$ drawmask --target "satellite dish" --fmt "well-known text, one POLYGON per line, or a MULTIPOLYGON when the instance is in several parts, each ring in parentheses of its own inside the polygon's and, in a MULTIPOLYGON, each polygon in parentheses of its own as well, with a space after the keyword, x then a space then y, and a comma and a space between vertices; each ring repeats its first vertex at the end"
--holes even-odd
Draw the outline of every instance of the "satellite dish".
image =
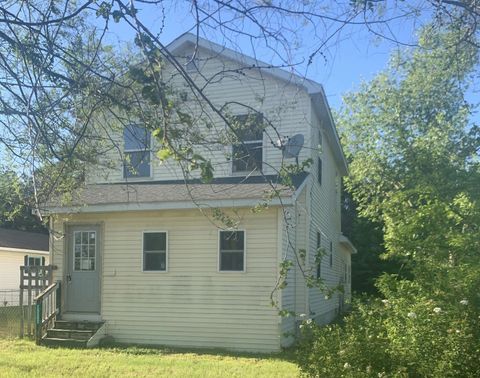
POLYGON ((298 158, 298 156, 304 144, 304 135, 302 134, 297 134, 290 138, 289 138, 283 148, 283 157, 286 158, 298 158))

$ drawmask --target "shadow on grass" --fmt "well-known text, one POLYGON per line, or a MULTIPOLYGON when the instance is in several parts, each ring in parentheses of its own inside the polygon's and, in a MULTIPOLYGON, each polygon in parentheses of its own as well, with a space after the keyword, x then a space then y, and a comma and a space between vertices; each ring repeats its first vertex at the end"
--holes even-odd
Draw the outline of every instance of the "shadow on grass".
POLYGON ((273 353, 253 352, 233 351, 217 348, 194 348, 172 347, 159 345, 131 344, 126 344, 114 342, 109 342, 97 347, 97 349, 114 352, 119 352, 132 355, 162 355, 185 354, 189 354, 211 356, 216 356, 236 358, 249 358, 259 360, 279 360, 296 363, 295 348, 291 348, 285 349, 280 352, 273 353))

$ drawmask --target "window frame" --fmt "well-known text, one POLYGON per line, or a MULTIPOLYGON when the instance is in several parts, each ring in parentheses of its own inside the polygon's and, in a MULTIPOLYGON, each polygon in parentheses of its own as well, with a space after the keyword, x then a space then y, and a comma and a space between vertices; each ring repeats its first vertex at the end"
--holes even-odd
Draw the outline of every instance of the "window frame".
MULTIPOLYGON (((73 243, 72 248, 73 252, 72 265, 72 272, 78 273, 85 272, 97 272, 97 264, 98 260, 97 257, 99 248, 98 239, 98 234, 97 230, 91 229, 85 228, 87 229, 74 230, 73 233, 73 243), (92 231, 95 235, 95 245, 94 243, 95 248, 94 265, 94 269, 75 269, 75 252, 76 240, 75 235, 78 233, 83 234, 81 233, 87 232, 89 235, 92 231)), ((82 257, 80 260, 80 264, 81 266, 82 257)), ((82 241, 81 246, 84 245, 82 241)), ((90 259, 90 257, 88 254, 88 259, 90 259)))
MULTIPOLYGON (((242 140, 237 143, 232 143, 230 147, 231 155, 231 175, 241 175, 252 172, 259 173, 263 171, 263 164, 265 152, 264 149, 264 138, 265 130, 261 129, 261 139, 251 140, 242 140), (235 170, 235 162, 241 159, 235 159, 234 154, 234 148, 237 147, 244 148, 248 148, 248 145, 254 144, 260 144, 261 155, 261 163, 260 167, 256 167, 250 170, 249 169, 245 170, 235 170)), ((236 114, 233 118, 246 117, 247 118, 252 115, 247 113, 248 114, 236 114)), ((260 122, 263 123, 264 117, 263 113, 258 113, 257 116, 261 114, 261 118, 260 122)))
POLYGON ((42 256, 37 256, 27 255, 27 266, 42 266, 42 256), (41 262, 37 265, 38 264, 30 264, 30 259, 35 259, 33 260, 38 261, 41 262))
POLYGON ((152 149, 153 151, 152 137, 151 133, 145 128, 135 124, 131 124, 124 127, 123 133, 122 138, 123 136, 123 153, 122 170, 122 174, 123 180, 140 180, 152 178, 152 149), (139 153, 148 152, 149 160, 149 171, 148 176, 127 176, 126 173, 127 169, 126 164, 126 158, 127 154, 134 153, 139 153), (149 134, 149 144, 148 149, 127 149, 125 145, 126 145, 125 140, 125 129, 130 126, 136 126, 145 129, 149 134))
POLYGON ((341 206, 341 186, 340 181, 341 183, 341 178, 339 173, 338 170, 335 170, 335 184, 334 182, 335 190, 334 188, 335 200, 334 210, 337 214, 338 213, 341 206))
MULTIPOLYGON (((320 230, 317 230, 316 236, 317 234, 316 248, 316 252, 322 245, 322 234, 320 230)), ((321 269, 323 257, 323 255, 318 262, 316 268, 316 278, 319 279, 321 278, 321 269)))
POLYGON ((333 243, 334 242, 330 241, 330 266, 332 269, 333 265, 333 243))
MULTIPOLYGON (((169 236, 168 231, 164 230, 142 230, 141 246, 141 250, 142 254, 141 265, 142 273, 146 273, 150 274, 151 273, 155 274, 162 273, 169 273, 169 236), (145 234, 153 234, 155 233, 164 233, 166 238, 165 243, 165 270, 145 270, 145 259, 144 240, 145 234)), ((152 251, 149 252, 152 253, 152 251)))
POLYGON ((321 157, 319 155, 317 162, 317 181, 320 186, 322 186, 323 170, 323 162, 321 157))
POLYGON ((217 272, 220 273, 228 273, 226 274, 232 273, 236 274, 241 273, 246 273, 247 255, 247 233, 245 229, 226 230, 218 229, 218 233, 217 234, 218 238, 218 242, 217 265, 217 272), (244 236, 243 261, 243 270, 221 270, 221 233, 223 232, 243 232, 244 236))
POLYGON ((319 129, 318 132, 318 143, 319 155, 322 155, 323 151, 323 134, 321 129, 319 129))

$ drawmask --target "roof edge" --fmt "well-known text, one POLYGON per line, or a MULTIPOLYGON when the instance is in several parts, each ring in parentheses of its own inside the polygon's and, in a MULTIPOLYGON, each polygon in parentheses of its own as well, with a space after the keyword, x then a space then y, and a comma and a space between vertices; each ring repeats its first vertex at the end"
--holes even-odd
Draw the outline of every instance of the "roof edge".
POLYGON ((4 247, 0 247, 0 252, 4 252, 4 251, 8 252, 23 253, 31 253, 45 255, 49 255, 49 251, 47 250, 41 250, 29 249, 4 247))
POLYGON ((257 67, 262 69, 262 73, 265 73, 283 81, 303 87, 309 94, 311 94, 324 90, 321 84, 309 79, 303 77, 297 74, 289 72, 280 68, 276 67, 271 64, 267 63, 211 41, 204 38, 188 32, 186 32, 175 39, 165 47, 172 53, 188 44, 197 45, 200 47, 207 49, 234 61, 244 64, 250 67, 257 67))
POLYGON ((326 95, 322 88, 320 92, 310 95, 313 103, 313 108, 316 115, 319 120, 328 123, 328 127, 325 128, 328 136, 332 143, 333 151, 335 159, 340 168, 341 176, 348 176, 349 174, 348 164, 344 153, 331 111, 326 95), (320 112, 319 106, 324 107, 325 115, 320 112))
POLYGON ((351 254, 357 254, 358 252, 358 251, 353 244, 345 235, 341 234, 339 238, 339 242, 344 245, 349 249, 350 249, 351 254))
MULTIPOLYGON (((253 199, 217 200, 199 200, 197 204, 190 201, 175 201, 167 202, 117 203, 96 205, 74 206, 67 206, 63 207, 57 206, 47 207, 41 211, 43 215, 69 213, 96 213, 111 212, 134 211, 176 210, 192 209, 224 208, 249 207, 257 205, 260 198, 253 199)), ((269 204, 269 206, 289 205, 293 204, 292 197, 282 197, 282 199, 274 198, 269 204)))

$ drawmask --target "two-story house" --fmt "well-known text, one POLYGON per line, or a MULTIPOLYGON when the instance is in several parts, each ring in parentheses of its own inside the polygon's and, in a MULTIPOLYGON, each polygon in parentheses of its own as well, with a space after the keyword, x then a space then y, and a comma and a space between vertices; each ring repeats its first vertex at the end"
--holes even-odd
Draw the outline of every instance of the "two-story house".
POLYGON ((155 156, 154 138, 138 125, 127 126, 116 138, 122 157, 112 149, 113 166, 91 171, 85 187, 74 195, 70 204, 50 203, 47 210, 51 220, 52 238, 50 253, 51 264, 56 265, 55 277, 62 285, 62 320, 104 322, 103 331, 119 342, 190 347, 215 347, 241 350, 271 352, 291 344, 299 321, 308 317, 324 323, 333 319, 350 295, 350 256, 356 249, 341 233, 340 224, 341 178, 347 174, 347 165, 322 86, 229 49, 190 34, 184 34, 167 46, 169 51, 181 61, 189 62, 186 68, 195 80, 201 80, 210 101, 219 106, 231 101, 233 115, 241 119, 247 116, 244 107, 235 108, 234 103, 247 104, 268 118, 272 125, 261 131, 246 133, 242 145, 221 146, 211 149, 215 178, 209 183, 193 180, 186 183, 180 167, 174 162, 161 163, 155 156), (297 156, 299 162, 310 159, 313 163, 306 173, 294 176, 292 186, 281 185, 276 178, 282 164, 297 162, 272 143, 272 135, 281 135, 286 140, 296 134, 302 134, 304 143, 297 156), (346 289, 328 298, 317 288, 307 288, 302 270, 313 272, 330 287, 341 285, 346 289), (281 262, 286 259, 295 262, 287 275, 287 287, 276 290, 281 262), (212 217, 215 208, 230 216, 237 222, 234 228, 222 227, 212 217), (261 211, 252 211, 273 188, 279 191, 261 211), (327 252, 318 265, 315 261, 315 253, 320 246, 327 252), (307 252, 302 268, 296 263, 299 249, 307 252), (287 317, 279 315, 279 309, 297 313, 287 317), (219 71, 227 73, 217 80, 219 71))

